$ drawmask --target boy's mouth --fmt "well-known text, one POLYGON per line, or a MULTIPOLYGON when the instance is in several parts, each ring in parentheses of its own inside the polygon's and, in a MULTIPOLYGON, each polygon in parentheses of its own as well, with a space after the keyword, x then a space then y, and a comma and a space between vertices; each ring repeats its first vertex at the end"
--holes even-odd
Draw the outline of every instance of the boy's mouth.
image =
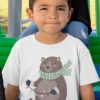
POLYGON ((53 22, 51 23, 46 23, 47 25, 52 27, 56 27, 60 24, 58 23, 53 22))
POLYGON ((49 23, 45 23, 47 24, 54 25, 58 25, 60 23, 56 22, 51 22, 49 23))

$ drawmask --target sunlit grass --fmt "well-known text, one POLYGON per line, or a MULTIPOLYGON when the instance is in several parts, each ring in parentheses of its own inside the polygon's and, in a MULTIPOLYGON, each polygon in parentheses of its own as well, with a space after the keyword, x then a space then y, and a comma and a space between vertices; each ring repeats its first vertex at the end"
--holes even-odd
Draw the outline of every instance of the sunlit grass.
POLYGON ((95 28, 96 27, 96 23, 95 10, 95 0, 90 0, 90 10, 91 22, 92 28, 95 28))

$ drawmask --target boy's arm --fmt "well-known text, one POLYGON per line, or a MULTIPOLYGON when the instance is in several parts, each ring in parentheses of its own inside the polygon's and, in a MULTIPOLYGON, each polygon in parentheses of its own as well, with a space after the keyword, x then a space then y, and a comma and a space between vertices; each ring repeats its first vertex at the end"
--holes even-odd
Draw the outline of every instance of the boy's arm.
POLYGON ((87 85, 85 85, 80 87, 80 90, 81 100, 95 100, 94 95, 93 89, 91 84, 87 85))
POLYGON ((6 90, 6 100, 18 100, 19 91, 19 87, 17 86, 15 86, 8 84, 6 90))

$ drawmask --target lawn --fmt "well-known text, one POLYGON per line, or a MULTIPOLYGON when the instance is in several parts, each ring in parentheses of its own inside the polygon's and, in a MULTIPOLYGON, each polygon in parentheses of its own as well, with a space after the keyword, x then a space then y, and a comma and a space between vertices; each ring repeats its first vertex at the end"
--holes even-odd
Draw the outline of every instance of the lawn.
MULTIPOLYGON (((8 23, 7 18, 8 20, 8 0, 0 0, 0 4, 3 6, 0 6, 0 24, 1 22, 4 28, 6 33, 7 33, 7 29, 8 23)), ((95 28, 96 24, 95 23, 95 2, 94 4, 95 0, 90 0, 90 10, 91 20, 92 28, 95 28)), ((28 8, 28 0, 22 0, 22 19, 25 19, 27 16, 26 11, 27 6, 28 8)), ((27 26, 27 25, 28 24, 24 25, 27 26)))

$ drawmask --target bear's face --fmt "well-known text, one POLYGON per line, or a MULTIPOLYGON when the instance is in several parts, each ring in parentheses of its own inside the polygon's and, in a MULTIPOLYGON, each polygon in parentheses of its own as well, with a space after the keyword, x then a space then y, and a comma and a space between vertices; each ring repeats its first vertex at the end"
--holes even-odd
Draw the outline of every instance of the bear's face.
POLYGON ((46 58, 46 59, 42 57, 41 60, 42 62, 40 66, 40 70, 44 72, 48 72, 46 73, 50 72, 48 73, 55 72, 56 72, 62 68, 62 64, 59 57, 50 57, 46 58))

